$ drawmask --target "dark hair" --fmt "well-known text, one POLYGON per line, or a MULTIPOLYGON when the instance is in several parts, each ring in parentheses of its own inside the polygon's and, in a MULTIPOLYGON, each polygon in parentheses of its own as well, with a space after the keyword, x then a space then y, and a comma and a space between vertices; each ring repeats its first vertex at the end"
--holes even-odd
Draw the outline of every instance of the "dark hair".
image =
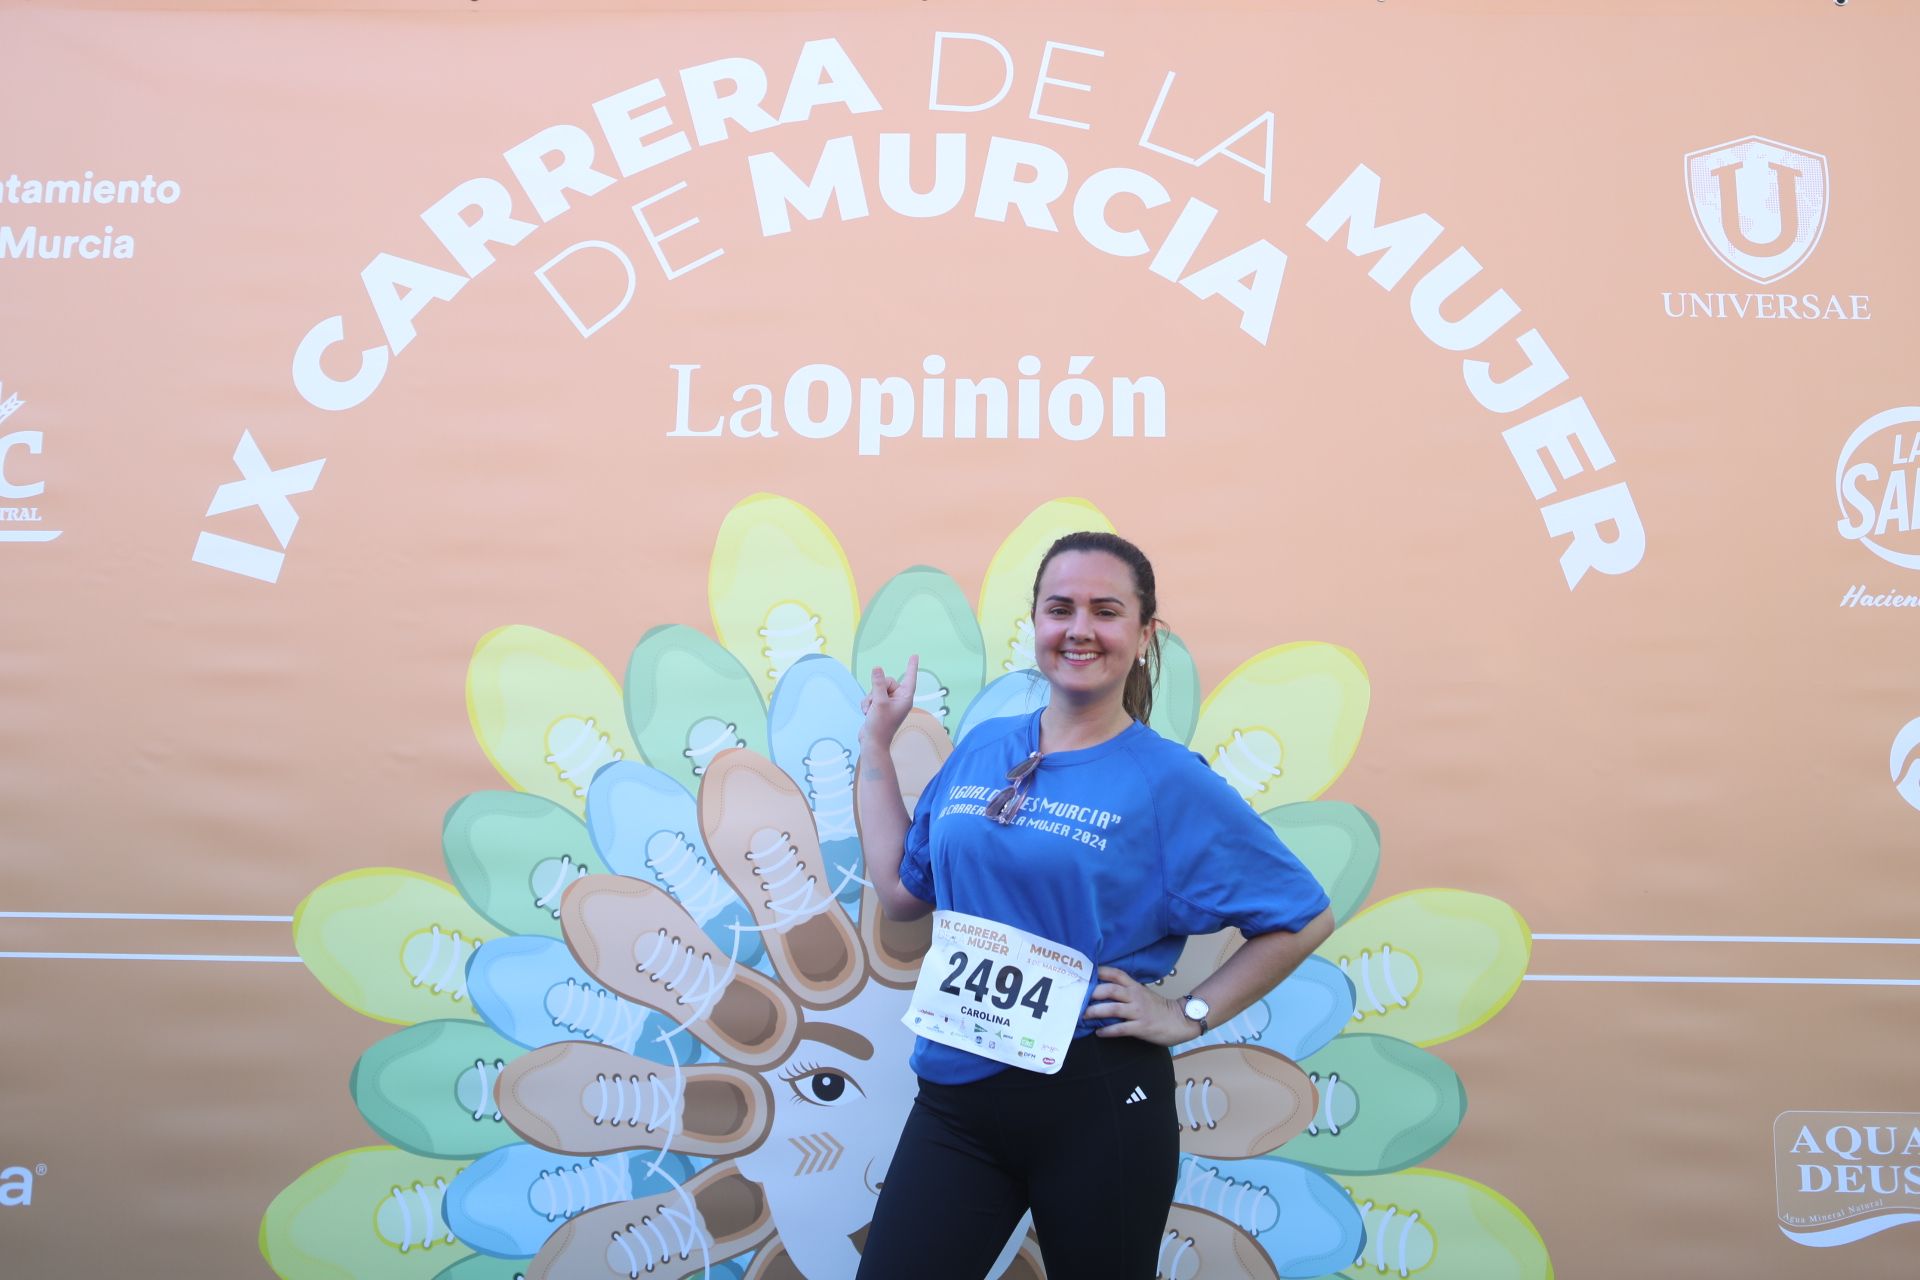
POLYGON ((1161 644, 1159 628, 1155 626, 1158 614, 1154 571, 1148 559, 1137 546, 1113 533, 1098 531, 1079 531, 1059 537, 1047 550, 1036 572, 1030 611, 1037 611, 1040 584, 1047 565, 1057 556, 1065 552, 1088 551, 1103 552, 1118 559, 1129 568, 1139 603, 1142 623, 1148 630, 1149 639, 1145 665, 1135 665, 1130 668, 1122 695, 1123 709, 1134 719, 1146 724, 1151 714, 1154 688, 1161 673, 1161 644))

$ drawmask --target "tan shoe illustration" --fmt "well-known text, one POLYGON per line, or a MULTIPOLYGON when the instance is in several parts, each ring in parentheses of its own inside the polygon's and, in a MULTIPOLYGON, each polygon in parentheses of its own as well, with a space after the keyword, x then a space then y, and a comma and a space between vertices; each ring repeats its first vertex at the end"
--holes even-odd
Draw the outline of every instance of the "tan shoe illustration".
POLYGON ((773 1104, 762 1078, 739 1068, 715 1064, 672 1066, 639 1058, 602 1043, 571 1041, 544 1046, 509 1062, 495 1086, 496 1103, 506 1124, 531 1144, 553 1151, 591 1155, 646 1148, 706 1156, 733 1155, 752 1149, 764 1136, 773 1104))
POLYGON ((1176 1116, 1181 1128, 1181 1150, 1194 1155, 1225 1159, 1244 1159, 1267 1153, 1306 1128, 1315 1114, 1319 1098, 1311 1080, 1297 1064, 1279 1053, 1249 1045, 1218 1045, 1175 1056, 1176 1116))
MULTIPOLYGON (((874 978, 889 986, 910 987, 916 982, 922 958, 931 943, 931 916, 908 922, 889 921, 870 887, 862 893, 859 925, 874 978)), ((936 717, 919 709, 910 712, 889 750, 905 805, 911 814, 923 791, 951 753, 952 743, 936 717)), ((855 813, 859 813, 859 789, 865 783, 855 779, 855 813)), ((867 842, 861 833, 863 849, 867 842)))
POLYGON ((585 876, 569 886, 562 900, 560 916, 567 943, 583 967, 610 991, 667 1015, 728 1060, 740 1066, 763 1067, 783 1059, 792 1046, 799 1024, 791 998, 770 979, 746 966, 730 964, 727 953, 717 947, 669 893, 629 876, 585 876))
POLYGON ((1194 1207, 1176 1204, 1172 1209, 1156 1263, 1155 1280, 1257 1280, 1278 1280, 1278 1272, 1265 1252, 1257 1242, 1225 1218, 1194 1207))
POLYGON ((704 1169, 675 1191, 658 1196, 603 1206, 578 1215, 556 1230, 525 1270, 526 1280, 624 1280, 643 1275, 669 1280, 703 1273, 707 1266, 759 1247, 773 1232, 775 1223, 761 1187, 743 1176, 730 1161, 722 1161, 704 1169))
POLYGON ((736 749, 716 755, 702 776, 698 800, 701 830, 717 869, 734 888, 760 926, 770 961, 795 998, 813 1007, 831 1007, 849 998, 861 983, 862 976, 856 931, 836 902, 831 874, 822 857, 812 814, 799 787, 778 766, 751 751, 736 749))

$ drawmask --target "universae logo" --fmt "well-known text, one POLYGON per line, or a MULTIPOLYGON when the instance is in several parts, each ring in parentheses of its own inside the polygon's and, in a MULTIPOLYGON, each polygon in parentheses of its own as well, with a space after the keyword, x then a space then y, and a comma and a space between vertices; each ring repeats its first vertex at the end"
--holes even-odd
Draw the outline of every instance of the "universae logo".
POLYGON ((1830 186, 1825 156, 1755 135, 1744 138, 1689 153, 1685 158, 1686 191, 1696 225, 1717 256, 1736 272, 1755 283, 1768 284, 1786 276, 1803 264, 1818 242, 1826 224, 1830 186))

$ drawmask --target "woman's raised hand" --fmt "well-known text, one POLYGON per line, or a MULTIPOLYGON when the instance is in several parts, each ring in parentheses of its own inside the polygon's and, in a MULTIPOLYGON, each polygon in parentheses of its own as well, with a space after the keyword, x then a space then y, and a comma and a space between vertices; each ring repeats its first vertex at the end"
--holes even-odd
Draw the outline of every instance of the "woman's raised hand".
POLYGON ((882 746, 888 746, 913 707, 918 670, 917 654, 909 657, 904 673, 898 680, 889 678, 882 667, 873 668, 871 688, 860 706, 865 717, 861 733, 862 738, 882 746))

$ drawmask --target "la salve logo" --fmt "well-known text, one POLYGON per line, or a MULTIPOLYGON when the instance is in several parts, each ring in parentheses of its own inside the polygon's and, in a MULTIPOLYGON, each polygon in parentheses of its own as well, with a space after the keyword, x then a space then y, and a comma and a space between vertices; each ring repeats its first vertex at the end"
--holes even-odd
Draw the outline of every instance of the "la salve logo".
POLYGON ((1890 775, 1899 794, 1916 810, 1920 810, 1920 716, 1905 724, 1896 735, 1890 751, 1889 764, 1890 775))
POLYGON ((1823 155, 1755 135, 1689 153, 1685 159, 1686 192, 1696 225, 1715 254, 1732 269, 1757 284, 1767 284, 1785 277, 1805 262, 1820 239, 1826 223, 1830 190, 1827 161, 1823 155))
POLYGON ((1915 491, 1920 485, 1920 406, 1904 406, 1877 413, 1856 427, 1843 446, 1836 468, 1835 480, 1840 516, 1836 527, 1841 536, 1858 543, 1881 560, 1903 568, 1920 570, 1920 538, 1916 538, 1915 491))

